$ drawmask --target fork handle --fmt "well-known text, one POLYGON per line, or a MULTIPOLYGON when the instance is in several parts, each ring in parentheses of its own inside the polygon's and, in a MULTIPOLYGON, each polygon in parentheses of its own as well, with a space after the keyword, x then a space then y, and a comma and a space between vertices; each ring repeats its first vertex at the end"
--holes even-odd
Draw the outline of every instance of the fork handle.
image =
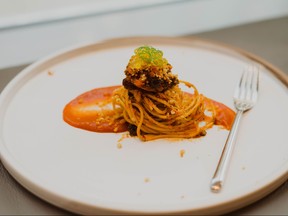
POLYGON ((227 172, 231 157, 238 129, 239 124, 243 113, 245 111, 239 110, 238 110, 235 117, 232 127, 227 138, 226 142, 224 146, 217 166, 211 182, 210 188, 212 192, 219 192, 222 188, 223 182, 227 172))

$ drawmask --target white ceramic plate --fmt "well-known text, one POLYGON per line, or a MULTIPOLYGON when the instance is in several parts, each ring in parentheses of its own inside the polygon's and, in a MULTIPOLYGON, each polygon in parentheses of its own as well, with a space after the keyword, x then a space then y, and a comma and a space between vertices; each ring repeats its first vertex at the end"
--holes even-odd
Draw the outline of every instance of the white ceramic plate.
POLYGON ((13 177, 29 190, 46 201, 70 211, 83 214, 99 214, 115 212, 136 213, 180 213, 211 214, 226 213, 254 202, 271 192, 287 179, 288 161, 287 129, 288 113, 287 77, 268 63, 246 52, 218 44, 198 39, 160 38, 138 38, 118 39, 79 47, 55 54, 30 66, 20 73, 2 92, 0 104, 0 146, 1 160, 13 177), (260 92, 258 104, 244 116, 226 182, 221 193, 217 194, 210 192, 209 185, 228 132, 215 127, 209 130, 207 135, 200 139, 177 141, 160 140, 143 143, 136 138, 124 139, 121 150, 116 147, 121 134, 105 134, 89 132, 69 126, 62 119, 62 111, 65 104, 78 95, 93 88, 121 84, 126 65, 135 48, 145 44, 152 45, 163 51, 164 55, 173 66, 173 71, 178 74, 179 78, 194 83, 201 93, 233 108, 232 95, 243 69, 249 64, 257 64, 262 66, 260 81, 260 92), (185 150, 185 157, 180 157, 180 150, 185 150))

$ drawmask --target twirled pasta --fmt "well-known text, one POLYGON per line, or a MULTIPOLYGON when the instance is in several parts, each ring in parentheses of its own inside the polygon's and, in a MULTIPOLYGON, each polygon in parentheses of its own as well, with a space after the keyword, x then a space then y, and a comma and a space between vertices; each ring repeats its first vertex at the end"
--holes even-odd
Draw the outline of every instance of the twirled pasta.
POLYGON ((157 93, 153 92, 145 92, 138 90, 129 90, 123 87, 116 89, 113 94, 113 106, 116 111, 117 109, 118 118, 124 118, 130 125, 129 131, 131 135, 137 135, 140 139, 145 141, 163 138, 189 138, 206 135, 206 129, 207 129, 213 126, 215 118, 215 109, 211 106, 207 106, 207 100, 205 101, 205 97, 199 93, 195 86, 188 82, 179 81, 194 90, 193 94, 188 94, 182 91, 181 90, 178 85, 166 91, 157 93))

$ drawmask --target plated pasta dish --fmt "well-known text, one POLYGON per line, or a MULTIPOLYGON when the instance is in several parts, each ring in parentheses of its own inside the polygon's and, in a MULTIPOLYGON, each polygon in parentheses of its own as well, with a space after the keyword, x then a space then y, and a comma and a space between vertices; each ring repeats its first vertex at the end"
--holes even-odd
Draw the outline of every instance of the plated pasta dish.
POLYGON ((147 141, 166 138, 183 138, 187 139, 200 137, 206 135, 208 129, 216 125, 224 129, 230 130, 235 114, 233 110, 221 103, 206 97, 198 91, 196 87, 188 81, 179 79, 177 75, 172 72, 172 66, 164 56, 162 51, 150 46, 142 46, 136 48, 125 69, 122 85, 97 88, 88 91, 78 96, 72 100, 64 107, 63 114, 63 118, 65 122, 74 127, 90 131, 104 133, 118 133, 128 131, 131 136, 136 136, 143 141, 147 141))

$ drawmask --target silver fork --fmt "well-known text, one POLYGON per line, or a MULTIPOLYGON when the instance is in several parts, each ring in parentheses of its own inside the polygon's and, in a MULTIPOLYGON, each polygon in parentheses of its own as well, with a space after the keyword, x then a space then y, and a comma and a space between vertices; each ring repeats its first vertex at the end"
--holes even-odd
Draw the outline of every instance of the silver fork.
POLYGON ((235 145, 236 136, 241 118, 244 112, 250 110, 256 104, 258 96, 259 82, 259 68, 255 66, 252 66, 243 71, 239 84, 236 88, 234 95, 234 105, 237 111, 233 124, 228 136, 216 169, 213 177, 211 183, 210 187, 212 192, 218 192, 222 189, 224 178, 225 178, 230 161, 233 149, 234 143, 235 145))

